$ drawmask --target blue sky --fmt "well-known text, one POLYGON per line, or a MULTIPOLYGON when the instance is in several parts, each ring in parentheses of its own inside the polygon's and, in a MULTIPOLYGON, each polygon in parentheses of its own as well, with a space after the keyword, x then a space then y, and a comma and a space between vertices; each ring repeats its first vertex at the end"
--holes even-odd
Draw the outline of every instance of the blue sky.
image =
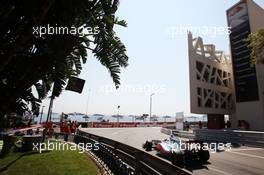
MULTIPOLYGON (((128 28, 116 27, 117 34, 126 46, 129 58, 129 66, 121 72, 121 89, 116 92, 108 71, 89 53, 88 63, 83 66, 84 68, 80 77, 87 80, 82 94, 78 94, 73 92, 64 91, 61 96, 54 101, 53 112, 86 112, 88 100, 88 114, 100 113, 105 114, 115 114, 117 111, 117 106, 120 105, 120 113, 125 115, 132 114, 139 115, 145 113, 149 113, 149 96, 151 92, 156 92, 153 98, 153 108, 152 113, 159 115, 175 115, 176 112, 184 111, 185 115, 190 115, 189 100, 189 74, 187 44, 187 35, 182 35, 172 36, 168 31, 173 27, 185 26, 200 27, 227 27, 226 16, 225 11, 239 0, 186 0, 182 1, 178 0, 121 0, 120 6, 117 15, 121 19, 125 19, 128 24, 128 28)), ((228 36, 224 34, 214 35, 204 35, 198 34, 203 37, 205 43, 214 43, 216 47, 229 53, 229 47, 228 36)), ((260 6, 264 7, 264 0, 255 0, 260 6)), ((43 104, 45 106, 44 113, 49 108, 47 99, 43 104)))

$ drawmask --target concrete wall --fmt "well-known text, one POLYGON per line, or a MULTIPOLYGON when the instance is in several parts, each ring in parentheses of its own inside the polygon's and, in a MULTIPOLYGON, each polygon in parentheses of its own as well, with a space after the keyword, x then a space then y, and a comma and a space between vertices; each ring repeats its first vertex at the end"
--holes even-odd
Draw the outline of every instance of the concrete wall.
POLYGON ((261 28, 264 28, 264 9, 263 9, 257 4, 252 0, 247 0, 248 8, 249 18, 250 22, 251 32, 253 32, 253 33, 257 31, 261 28))

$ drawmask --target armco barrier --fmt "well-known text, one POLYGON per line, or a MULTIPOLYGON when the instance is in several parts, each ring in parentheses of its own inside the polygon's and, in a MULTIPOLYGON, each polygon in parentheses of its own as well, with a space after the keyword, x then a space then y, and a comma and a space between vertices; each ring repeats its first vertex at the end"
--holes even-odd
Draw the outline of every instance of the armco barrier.
POLYGON ((93 143, 98 142, 100 146, 98 151, 92 150, 94 154, 102 160, 110 169, 115 175, 174 175, 186 175, 190 174, 190 173, 158 157, 151 155, 146 152, 116 141, 103 137, 81 131, 78 131, 77 135, 75 135, 75 143, 93 143))
POLYGON ((168 135, 172 135, 177 136, 183 138, 193 139, 195 138, 194 133, 186 131, 174 130, 166 128, 161 128, 161 132, 168 135))
POLYGON ((218 130, 200 129, 196 129, 198 130, 194 130, 195 138, 198 139, 205 141, 214 142, 220 142, 233 143, 249 145, 256 146, 264 147, 264 132, 247 131, 233 130, 218 130))
POLYGON ((195 139, 201 140, 207 142, 216 142, 221 143, 219 142, 226 143, 233 143, 246 145, 253 146, 264 147, 264 132, 251 131, 231 130, 217 130, 201 129, 197 129, 193 130, 193 134, 192 132, 175 130, 171 130, 166 128, 161 128, 161 132, 168 135, 172 135, 177 136, 182 138, 195 139))
POLYGON ((121 127, 140 127, 144 126, 155 127, 164 127, 172 125, 175 125, 175 122, 90 122, 89 121, 88 126, 98 128, 104 128, 121 127))
POLYGON ((161 128, 161 133, 163 133, 167 135, 172 135, 172 133, 173 135, 172 130, 165 128, 161 128))
POLYGON ((195 137, 194 133, 187 131, 172 130, 171 133, 172 131, 172 135, 178 136, 178 137, 190 139, 194 139, 195 137))

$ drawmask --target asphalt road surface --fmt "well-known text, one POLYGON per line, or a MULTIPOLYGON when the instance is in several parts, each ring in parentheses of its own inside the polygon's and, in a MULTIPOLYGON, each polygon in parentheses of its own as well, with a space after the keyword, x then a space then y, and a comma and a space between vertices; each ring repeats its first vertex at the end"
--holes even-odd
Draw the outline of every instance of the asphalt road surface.
MULTIPOLYGON (((210 154, 210 158, 207 164, 201 164, 197 162, 194 162, 186 167, 184 167, 195 175, 258 175, 264 175, 264 148, 257 148, 242 146, 243 147, 233 148, 229 151, 224 151, 210 154)), ((142 149, 142 144, 147 140, 151 140, 156 139, 161 140, 169 137, 168 136, 160 132, 161 128, 157 127, 149 127, 143 128, 82 128, 82 130, 93 134, 109 138, 126 144, 137 148, 142 149)), ((153 151, 149 154, 155 154, 153 151)))

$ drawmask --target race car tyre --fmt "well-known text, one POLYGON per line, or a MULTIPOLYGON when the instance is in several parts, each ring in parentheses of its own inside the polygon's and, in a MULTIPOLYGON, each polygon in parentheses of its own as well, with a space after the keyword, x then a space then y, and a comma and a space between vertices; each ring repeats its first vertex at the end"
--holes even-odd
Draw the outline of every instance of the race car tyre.
POLYGON ((209 160, 210 156, 210 155, 208 150, 200 150, 199 153, 199 160, 203 163, 205 163, 209 160))
POLYGON ((182 154, 172 154, 171 156, 171 160, 172 164, 179 166, 183 166, 184 164, 184 155, 182 154))
POLYGON ((144 145, 143 144, 143 148, 147 151, 152 151, 152 142, 146 141, 144 145))

